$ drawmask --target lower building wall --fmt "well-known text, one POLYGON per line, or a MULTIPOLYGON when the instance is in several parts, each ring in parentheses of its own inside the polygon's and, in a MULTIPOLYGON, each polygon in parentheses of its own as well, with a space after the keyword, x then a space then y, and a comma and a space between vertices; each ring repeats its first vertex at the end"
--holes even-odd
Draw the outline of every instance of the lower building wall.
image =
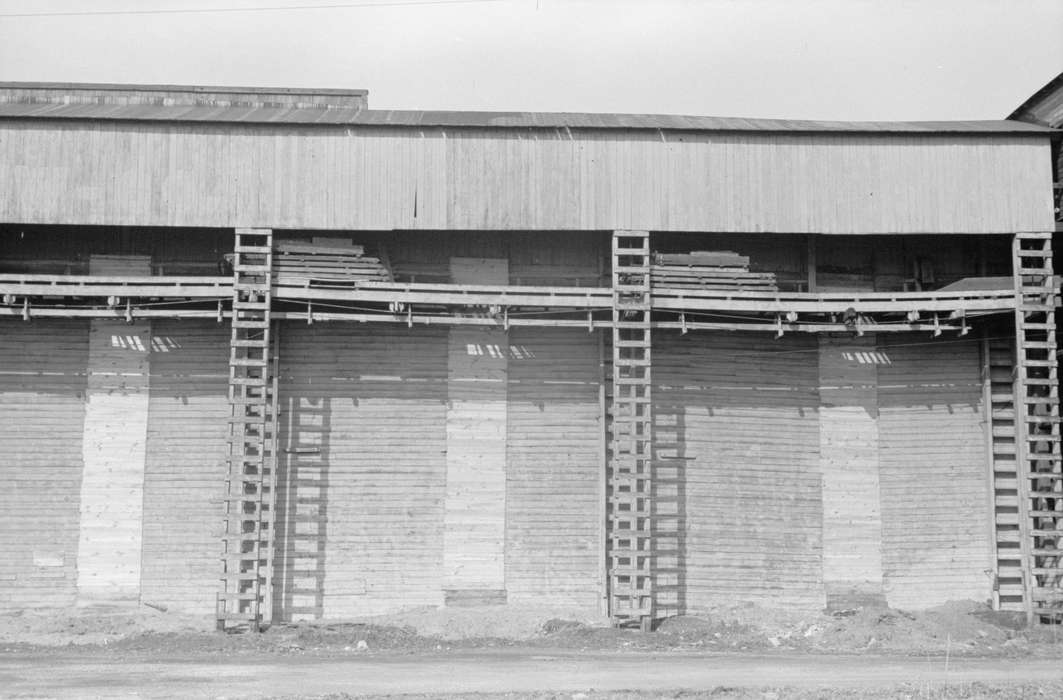
MULTIPOLYGON (((447 328, 341 324, 281 325, 281 420, 274 608, 278 619, 341 618, 427 605, 500 603, 604 610, 603 364, 600 335, 571 329, 513 329, 481 342, 458 342, 447 328), (476 461, 479 428, 489 431, 491 464, 476 461), (482 512, 472 505, 489 493, 504 502, 482 512), (475 483, 480 468, 491 470, 490 484, 475 483)), ((657 455, 681 465, 679 611, 697 613, 740 600, 812 609, 863 595, 917 609, 957 598, 986 599, 990 591, 988 476, 978 343, 908 335, 863 339, 661 332, 653 345, 657 455)), ((102 449, 86 410, 89 372, 107 375, 107 367, 90 368, 90 322, 4 321, 0 330, 0 509, 0 608, 62 606, 79 602, 79 547, 101 517, 84 495, 85 454, 102 449)), ((214 322, 158 320, 150 325, 149 384, 144 455, 113 466, 124 474, 143 464, 142 505, 130 486, 128 515, 106 512, 118 522, 141 518, 139 580, 134 599, 169 609, 211 614, 218 582, 227 425, 228 327, 214 322)))

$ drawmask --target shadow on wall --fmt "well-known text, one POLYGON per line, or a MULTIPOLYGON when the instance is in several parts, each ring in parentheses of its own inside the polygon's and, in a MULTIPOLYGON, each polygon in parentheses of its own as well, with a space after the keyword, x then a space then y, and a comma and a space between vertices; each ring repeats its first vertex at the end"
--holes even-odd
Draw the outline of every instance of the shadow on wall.
POLYGON ((276 502, 278 541, 276 545, 274 619, 287 621, 307 619, 321 619, 324 615, 324 592, 326 565, 325 547, 328 527, 328 498, 331 418, 330 399, 323 396, 289 396, 282 404, 277 478, 278 490, 276 502))
POLYGON ((685 407, 681 404, 657 403, 653 418, 653 505, 659 544, 663 546, 658 550, 653 585, 657 593, 657 613, 662 616, 683 615, 687 613, 687 587, 686 583, 687 557, 686 547, 687 517, 686 473, 687 469, 685 407))

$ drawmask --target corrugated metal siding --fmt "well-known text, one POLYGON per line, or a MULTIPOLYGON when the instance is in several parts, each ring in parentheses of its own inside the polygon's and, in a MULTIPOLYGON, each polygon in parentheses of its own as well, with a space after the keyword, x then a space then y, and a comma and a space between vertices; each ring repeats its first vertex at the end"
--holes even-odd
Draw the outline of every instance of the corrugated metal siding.
POLYGON ((883 574, 888 603, 901 607, 925 608, 948 600, 963 599, 987 600, 992 582, 985 572, 991 568, 987 461, 978 342, 913 343, 912 337, 883 342, 880 347, 890 361, 879 366, 879 426, 883 543, 883 574))
POLYGON ((229 408, 227 395, 229 324, 190 320, 157 320, 153 322, 147 448, 144 482, 144 507, 141 600, 200 614, 212 614, 219 585, 221 544, 219 536, 223 511, 221 500, 226 463, 229 408))
POLYGON ((812 608, 823 606, 821 477, 819 473, 818 350, 815 337, 786 336, 778 341, 754 334, 691 334, 684 336, 657 334, 654 340, 654 418, 658 455, 685 462, 685 491, 682 508, 686 531, 680 554, 687 571, 679 578, 686 611, 695 612, 741 600, 812 608))
POLYGON ((1053 215, 1048 138, 1024 136, 918 135, 795 135, 624 131, 516 130, 373 127, 356 128, 242 127, 6 121, 0 130, 0 221, 120 225, 253 226, 302 229, 608 230, 618 228, 688 231, 817 233, 981 233, 1052 229, 1053 215))
POLYGON ((510 331, 506 517, 506 589, 510 602, 576 606, 596 611, 603 581, 601 555, 603 551, 602 434, 600 399, 601 372, 597 334, 564 329, 519 329, 510 331))
POLYGON ((281 329, 281 465, 279 470, 276 607, 281 618, 338 617, 380 613, 442 602, 443 514, 446 466, 447 337, 446 330, 287 324, 281 329))
POLYGON ((55 321, 33 323, 0 321, 0 454, 4 455, 0 463, 0 535, 0 609, 73 605, 76 594, 80 486, 83 465, 82 448, 88 345, 88 323, 76 321, 55 321))

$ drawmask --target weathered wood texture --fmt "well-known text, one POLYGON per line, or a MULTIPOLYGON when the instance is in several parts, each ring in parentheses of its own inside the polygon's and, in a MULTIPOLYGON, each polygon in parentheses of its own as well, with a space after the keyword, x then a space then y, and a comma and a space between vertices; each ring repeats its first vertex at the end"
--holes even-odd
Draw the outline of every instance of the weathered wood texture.
POLYGON ((872 335, 861 338, 819 336, 820 465, 823 481, 823 577, 828 606, 846 608, 883 601, 882 576, 882 521, 879 486, 878 365, 885 361, 872 335))
POLYGON ((224 491, 228 404, 228 325, 211 321, 155 320, 151 342, 151 373, 147 431, 147 457, 144 480, 144 506, 141 601, 199 614, 212 613, 218 586, 222 507, 219 500, 224 491))
MULTIPOLYGON (((446 426, 447 488, 444 521, 444 586, 448 602, 474 603, 478 600, 504 603, 505 578, 506 476, 508 333, 498 329, 459 328, 449 330, 447 359, 448 391, 446 426)), ((508 260, 503 258, 450 257, 450 279, 457 284, 504 284, 508 282, 508 260)))
POLYGON ((83 472, 81 486, 78 561, 78 600, 82 603, 106 603, 139 600, 140 588, 144 482, 149 395, 151 324, 144 321, 129 325, 123 321, 95 320, 90 322, 87 387, 83 440, 83 472))
POLYGON ((0 478, 4 485, 0 490, 0 610, 73 605, 76 595, 79 506, 83 465, 82 449, 88 345, 88 322, 54 321, 42 324, 0 320, 0 454, 0 478))
POLYGON ((442 603, 444 497, 446 492, 447 335, 445 330, 362 326, 285 324, 281 331, 280 368, 281 451, 278 492, 278 538, 275 564, 276 602, 283 618, 344 617, 442 603))
POLYGON ((246 226, 321 229, 611 230, 619 228, 688 231, 867 233, 977 233, 1048 230, 1054 227, 1048 138, 1043 137, 950 135, 795 135, 539 129, 514 130, 371 127, 291 127, 23 121, 6 120, 0 134, 0 222, 127 225, 246 226))
POLYGON ((887 602, 898 607, 922 608, 957 599, 988 600, 992 582, 986 571, 992 569, 988 499, 986 442, 977 340, 933 343, 917 336, 881 340, 880 351, 889 361, 879 365, 879 398, 880 482, 882 505, 883 571, 887 602))
POLYGON ((654 339, 654 395, 655 437, 658 455, 683 463, 680 521, 685 530, 680 549, 680 607, 690 612, 706 611, 715 605, 750 600, 765 604, 815 608, 823 606, 822 563, 822 523, 817 345, 815 338, 788 336, 776 341, 752 334, 691 334, 682 336, 660 333, 654 339))
POLYGON ((546 329, 510 330, 508 377, 508 424, 506 494, 506 580, 508 599, 513 603, 565 605, 596 613, 603 583, 599 553, 604 550, 601 525, 604 519, 600 477, 602 466, 602 431, 599 392, 601 376, 597 335, 578 330, 546 329))
POLYGON ((505 591, 507 398, 508 333, 502 330, 456 327, 449 330, 447 363, 446 464, 446 500, 444 524, 444 588, 448 591, 505 591))

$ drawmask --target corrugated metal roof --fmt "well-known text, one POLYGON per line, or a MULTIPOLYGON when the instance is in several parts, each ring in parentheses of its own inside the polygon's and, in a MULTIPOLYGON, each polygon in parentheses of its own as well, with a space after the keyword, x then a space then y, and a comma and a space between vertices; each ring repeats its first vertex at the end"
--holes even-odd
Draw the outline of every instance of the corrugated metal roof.
POLYGON ((879 122, 817 121, 666 115, 527 112, 365 110, 366 92, 361 90, 323 90, 315 89, 53 83, 0 83, 0 118, 210 123, 466 128, 651 130, 792 133, 893 133, 1040 134, 1053 133, 1040 126, 1009 120, 977 121, 879 122))

